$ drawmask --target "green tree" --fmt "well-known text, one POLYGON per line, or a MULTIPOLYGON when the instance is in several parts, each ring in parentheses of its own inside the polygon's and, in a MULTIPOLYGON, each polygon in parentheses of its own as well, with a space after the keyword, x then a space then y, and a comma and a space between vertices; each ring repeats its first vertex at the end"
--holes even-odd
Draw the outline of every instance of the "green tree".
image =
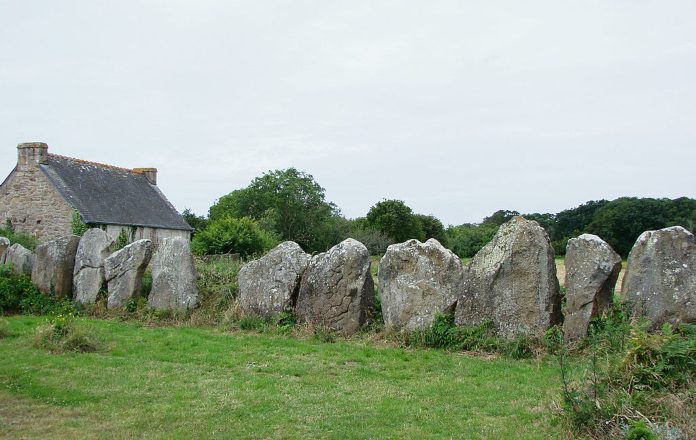
POLYGON ((402 242, 412 238, 424 240, 424 233, 418 217, 414 215, 412 209, 400 200, 383 200, 374 205, 367 214, 366 218, 366 222, 368 226, 390 237, 396 242, 402 242))
POLYGON ((311 175, 293 168, 271 171, 254 179, 248 187, 234 191, 218 200, 209 210, 209 220, 214 221, 226 217, 248 217, 255 220, 259 226, 273 234, 278 239, 295 241, 309 252, 322 251, 335 244, 338 237, 337 222, 341 213, 335 205, 325 200, 325 190, 314 179, 311 175))
POLYGON ((243 257, 248 257, 258 255, 271 249, 277 242, 272 236, 258 226, 254 220, 245 217, 241 218, 225 217, 211 221, 204 230, 200 231, 192 240, 192 250, 199 255, 208 254, 219 254, 236 253, 243 257))
POLYGON ((521 215, 518 211, 498 210, 489 216, 484 218, 482 223, 491 224, 497 226, 499 226, 507 222, 514 217, 521 215))
POLYGON ((439 241, 443 246, 447 246, 447 239, 444 226, 440 220, 431 215, 415 214, 417 219, 423 232, 422 238, 425 240, 433 238, 439 241))
POLYGON ((667 212, 665 204, 658 200, 653 199, 621 198, 608 203, 596 211, 592 221, 587 227, 586 231, 599 236, 612 246, 623 258, 627 257, 638 236, 647 230, 660 229, 667 226, 669 222, 666 216, 667 212))
POLYGON ((555 215, 547 213, 534 213, 530 214, 524 214, 522 215, 525 219, 535 221, 546 230, 549 235, 551 234, 551 231, 555 223, 555 215))
POLYGON ((340 235, 339 242, 347 238, 352 238, 359 241, 367 247, 371 255, 376 256, 384 254, 388 246, 394 243, 393 239, 380 231, 370 227, 367 223, 365 217, 354 219, 346 219, 342 218, 337 222, 340 235))
POLYGON ((203 216, 199 216, 194 213, 191 209, 187 208, 182 212, 182 216, 187 223, 194 229, 192 236, 195 236, 196 233, 202 230, 207 226, 208 220, 203 216))
POLYGON ((11 244, 19 244, 29 250, 34 250, 38 243, 37 237, 33 235, 16 232, 12 223, 10 219, 6 219, 4 228, 0 228, 0 237, 4 237, 8 239, 11 244))
POLYGON ((589 201, 577 207, 559 212, 555 217, 554 222, 549 229, 549 233, 552 244, 557 255, 565 255, 568 239, 578 236, 587 231, 587 227, 592 221, 596 212, 610 202, 606 200, 600 200, 598 201, 589 201))
POLYGON ((493 223, 483 223, 479 224, 464 224, 457 226, 451 226, 446 230, 448 246, 454 253, 463 258, 468 258, 472 257, 491 240, 498 230, 499 226, 493 223))
POLYGON ((677 225, 682 226, 692 232, 696 232, 696 200, 686 197, 682 197, 668 202, 669 207, 667 215, 669 226, 673 226, 677 225))

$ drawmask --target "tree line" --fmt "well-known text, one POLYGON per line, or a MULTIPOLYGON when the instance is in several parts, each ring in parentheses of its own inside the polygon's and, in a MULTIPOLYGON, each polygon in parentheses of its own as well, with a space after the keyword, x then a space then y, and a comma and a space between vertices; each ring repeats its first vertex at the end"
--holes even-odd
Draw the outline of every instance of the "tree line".
POLYGON ((624 197, 614 200, 590 201, 577 207, 556 213, 522 213, 509 210, 498 210, 478 223, 445 226, 435 216, 416 213, 401 200, 385 199, 373 205, 363 218, 346 219, 336 205, 326 200, 325 191, 310 174, 293 168, 283 170, 270 171, 254 179, 247 187, 235 190, 223 196, 210 208, 207 216, 198 216, 187 209, 183 213, 185 219, 194 229, 192 245, 194 251, 200 254, 214 254, 235 253, 245 257, 261 254, 285 239, 295 241, 306 251, 311 253, 322 252, 346 238, 354 238, 365 244, 373 255, 383 254, 389 245, 415 238, 424 241, 433 237, 461 257, 471 257, 490 241, 502 224, 518 214, 535 221, 546 229, 557 255, 564 255, 567 241, 583 233, 593 233, 604 239, 625 258, 639 235, 644 231, 678 225, 693 231, 696 224, 696 200, 691 198, 664 199, 624 197))

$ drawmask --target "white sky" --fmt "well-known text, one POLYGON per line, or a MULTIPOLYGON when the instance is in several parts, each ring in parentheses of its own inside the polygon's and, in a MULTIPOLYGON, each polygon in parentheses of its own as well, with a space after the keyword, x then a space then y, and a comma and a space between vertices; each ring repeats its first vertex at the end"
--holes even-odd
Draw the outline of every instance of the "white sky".
POLYGON ((553 213, 589 200, 622 196, 695 197, 696 181, 696 1, 588 1, 274 1, 154 0, 132 1, 62 1, 0 0, 0 174, 9 173, 16 161, 16 144, 31 141, 48 142, 50 152, 128 167, 158 167, 160 187, 180 211, 187 207, 202 215, 219 196, 246 185, 264 171, 294 166, 312 174, 347 217, 361 216, 381 198, 401 198, 417 212, 436 215, 448 225, 479 220, 498 209, 553 213))

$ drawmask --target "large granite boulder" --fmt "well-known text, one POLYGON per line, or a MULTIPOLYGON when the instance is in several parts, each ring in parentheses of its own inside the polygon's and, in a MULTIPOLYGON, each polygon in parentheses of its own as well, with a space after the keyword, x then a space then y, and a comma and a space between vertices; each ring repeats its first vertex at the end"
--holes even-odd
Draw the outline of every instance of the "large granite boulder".
POLYGON ((379 265, 378 274, 383 318, 387 328, 397 328, 410 331, 430 327, 436 314, 451 311, 462 292, 463 268, 460 258, 433 238, 423 243, 414 239, 406 242, 389 246, 379 265))
POLYGON ((34 254, 29 250, 23 247, 22 245, 15 243, 7 249, 2 256, 2 264, 11 264, 14 272, 20 274, 31 276, 34 264, 35 258, 34 254))
POLYGON ((86 231, 81 238, 76 252, 73 282, 73 290, 75 301, 84 304, 91 304, 95 302, 99 292, 104 286, 106 282, 104 267, 104 260, 110 255, 114 245, 114 240, 106 234, 106 232, 97 228, 93 228, 86 231))
POLYGON ((696 239, 692 233, 680 226, 676 226, 655 231, 644 232, 637 240, 629 255, 622 288, 622 301, 628 304, 637 313, 644 316, 650 321, 652 328, 657 328, 667 322, 674 323, 681 322, 696 323, 696 239))
POLYGON ((621 270, 621 257, 604 241, 598 235, 584 234, 568 241, 565 262, 566 311, 563 327, 565 339, 574 340, 587 336, 589 322, 592 318, 600 315, 610 307, 613 301, 614 288, 621 270))
POLYGON ((530 221, 518 216, 501 226, 491 242, 478 252, 465 269, 463 295, 458 302, 455 315, 455 324, 463 326, 475 326, 489 320, 501 337, 510 338, 521 336, 541 335, 545 330, 561 321, 561 305, 560 290, 555 268, 554 253, 545 230, 536 221, 530 221))
POLYGON ((238 277, 239 292, 238 299, 241 308, 244 313, 261 317, 268 318, 281 312, 293 310, 299 290, 301 278, 309 263, 311 257, 303 251, 297 243, 290 241, 286 241, 277 246, 261 258, 250 262, 243 266, 239 272, 238 277))
POLYGON ((71 235, 52 240, 37 246, 35 252, 35 259, 32 271, 32 281, 36 286, 38 290, 46 294, 53 293, 58 296, 65 297, 70 297, 72 292, 75 257, 80 238, 79 236, 71 235))
POLYGON ((140 296, 143 276, 152 255, 152 242, 146 239, 142 239, 134 242, 115 252, 104 260, 104 267, 108 293, 107 306, 108 309, 123 307, 129 299, 140 296))
POLYGON ((313 257, 303 275, 297 300, 296 313, 301 321, 317 325, 324 325, 345 334, 353 334, 368 322, 374 308, 374 286, 370 270, 371 260, 367 248, 361 243, 353 239, 347 239, 325 252, 313 257))
POLYGON ((11 246, 10 240, 5 237, 0 237, 0 264, 4 264, 3 260, 5 251, 11 246))
POLYGON ((149 307, 160 310, 181 310, 194 308, 198 302, 198 291, 196 282, 197 274, 193 258, 191 253, 189 240, 180 237, 163 239, 159 244, 152 261, 152 272, 153 280, 152 289, 148 298, 149 307))

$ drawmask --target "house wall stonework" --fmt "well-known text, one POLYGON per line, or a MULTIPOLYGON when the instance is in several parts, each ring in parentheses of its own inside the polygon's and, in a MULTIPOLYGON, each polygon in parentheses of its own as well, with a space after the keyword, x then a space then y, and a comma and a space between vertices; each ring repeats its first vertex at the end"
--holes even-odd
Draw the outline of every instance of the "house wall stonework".
POLYGON ((23 164, 20 159, 15 169, 0 187, 0 221, 3 227, 6 220, 10 220, 16 232, 36 235, 40 241, 46 241, 71 234, 73 209, 58 192, 39 167, 39 158, 28 157, 23 164))
POLYGON ((130 243, 141 239, 148 239, 152 241, 155 249, 158 247, 162 239, 180 237, 190 241, 191 232, 183 230, 163 229, 144 227, 136 227, 113 225, 106 225, 105 229, 106 233, 113 239, 116 241, 122 230, 125 230, 130 243))

